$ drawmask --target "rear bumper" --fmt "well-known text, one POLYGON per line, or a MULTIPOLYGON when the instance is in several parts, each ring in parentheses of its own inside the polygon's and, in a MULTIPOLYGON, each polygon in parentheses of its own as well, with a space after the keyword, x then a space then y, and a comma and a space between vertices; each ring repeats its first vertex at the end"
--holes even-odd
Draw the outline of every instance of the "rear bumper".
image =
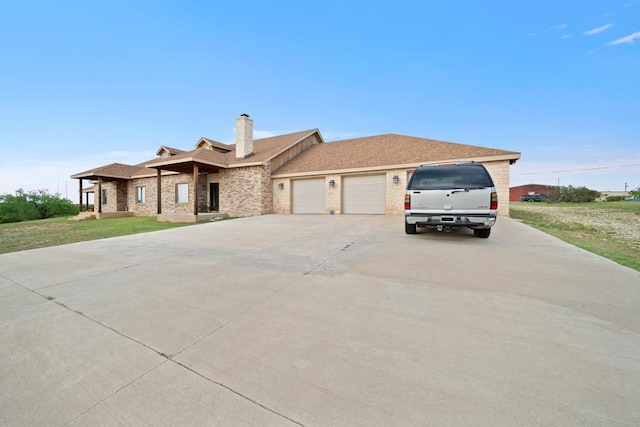
POLYGON ((405 220, 407 224, 414 224, 418 226, 435 226, 442 225, 454 227, 489 228, 492 227, 496 221, 496 216, 480 215, 439 215, 411 214, 405 214, 405 220))

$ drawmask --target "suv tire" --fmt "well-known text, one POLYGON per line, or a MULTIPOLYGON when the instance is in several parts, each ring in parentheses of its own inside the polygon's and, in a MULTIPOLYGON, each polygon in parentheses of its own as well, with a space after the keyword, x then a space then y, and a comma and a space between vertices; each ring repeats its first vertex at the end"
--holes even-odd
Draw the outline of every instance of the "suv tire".
POLYGON ((491 230, 490 228, 486 229, 474 229, 474 236, 476 237, 483 238, 487 238, 490 236, 491 230))
POLYGON ((408 224, 406 221, 405 223, 405 233, 408 234, 417 234, 417 229, 415 224, 408 224))

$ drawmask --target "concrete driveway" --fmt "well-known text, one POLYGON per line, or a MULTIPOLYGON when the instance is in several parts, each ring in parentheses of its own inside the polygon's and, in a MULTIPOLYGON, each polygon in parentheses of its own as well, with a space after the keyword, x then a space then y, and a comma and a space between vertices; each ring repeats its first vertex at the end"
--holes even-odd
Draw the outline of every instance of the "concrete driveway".
POLYGON ((31 251, 0 255, 0 425, 443 425, 640 425, 640 273, 561 242, 508 218, 500 218, 489 239, 474 238, 469 230, 443 234, 404 235, 402 217, 270 215, 31 251))

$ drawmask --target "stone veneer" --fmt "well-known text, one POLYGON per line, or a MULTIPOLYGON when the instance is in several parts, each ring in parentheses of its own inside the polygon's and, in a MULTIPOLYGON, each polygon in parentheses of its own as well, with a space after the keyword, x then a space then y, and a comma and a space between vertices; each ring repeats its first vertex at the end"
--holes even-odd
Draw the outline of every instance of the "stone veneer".
MULTIPOLYGON (((101 187, 101 191, 106 191, 107 197, 106 203, 102 203, 101 208, 101 212, 117 212, 117 182, 102 182, 101 187)), ((99 212, 100 201, 103 194, 99 194, 98 185, 96 181, 94 188, 95 188, 94 201, 95 212, 99 212)))
POLYGON ((152 216, 157 214, 157 177, 150 177, 148 178, 137 178, 130 181, 128 188, 128 202, 129 210, 140 216, 152 216), (137 194, 136 187, 145 187, 145 203, 137 203, 137 194))
POLYGON ((498 193, 498 214, 500 215, 509 216, 509 193, 510 163, 507 159, 503 161, 483 162, 484 165, 492 177, 498 193))
MULTIPOLYGON (((260 215, 271 212, 273 201, 271 186, 269 179, 269 172, 268 168, 261 166, 250 166, 248 167, 243 167, 221 170, 218 177, 219 181, 215 180, 211 180, 208 182, 219 182, 220 188, 220 212, 224 212, 231 216, 243 217, 248 216, 260 215)), ((209 175, 212 177, 216 175, 209 175)))

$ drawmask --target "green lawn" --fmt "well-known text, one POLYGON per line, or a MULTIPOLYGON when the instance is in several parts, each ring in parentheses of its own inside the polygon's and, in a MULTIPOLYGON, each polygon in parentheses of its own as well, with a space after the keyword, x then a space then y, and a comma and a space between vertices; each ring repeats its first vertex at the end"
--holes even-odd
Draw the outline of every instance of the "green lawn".
POLYGON ((603 202, 581 203, 542 203, 512 202, 510 208, 510 216, 576 246, 610 259, 620 264, 640 271, 640 202, 603 202))
POLYGON ((61 217, 41 220, 4 224, 0 224, 0 254, 38 248, 54 246, 71 243, 161 230, 196 225, 192 223, 177 223, 157 222, 155 217, 129 217, 94 220, 76 221, 61 217))

